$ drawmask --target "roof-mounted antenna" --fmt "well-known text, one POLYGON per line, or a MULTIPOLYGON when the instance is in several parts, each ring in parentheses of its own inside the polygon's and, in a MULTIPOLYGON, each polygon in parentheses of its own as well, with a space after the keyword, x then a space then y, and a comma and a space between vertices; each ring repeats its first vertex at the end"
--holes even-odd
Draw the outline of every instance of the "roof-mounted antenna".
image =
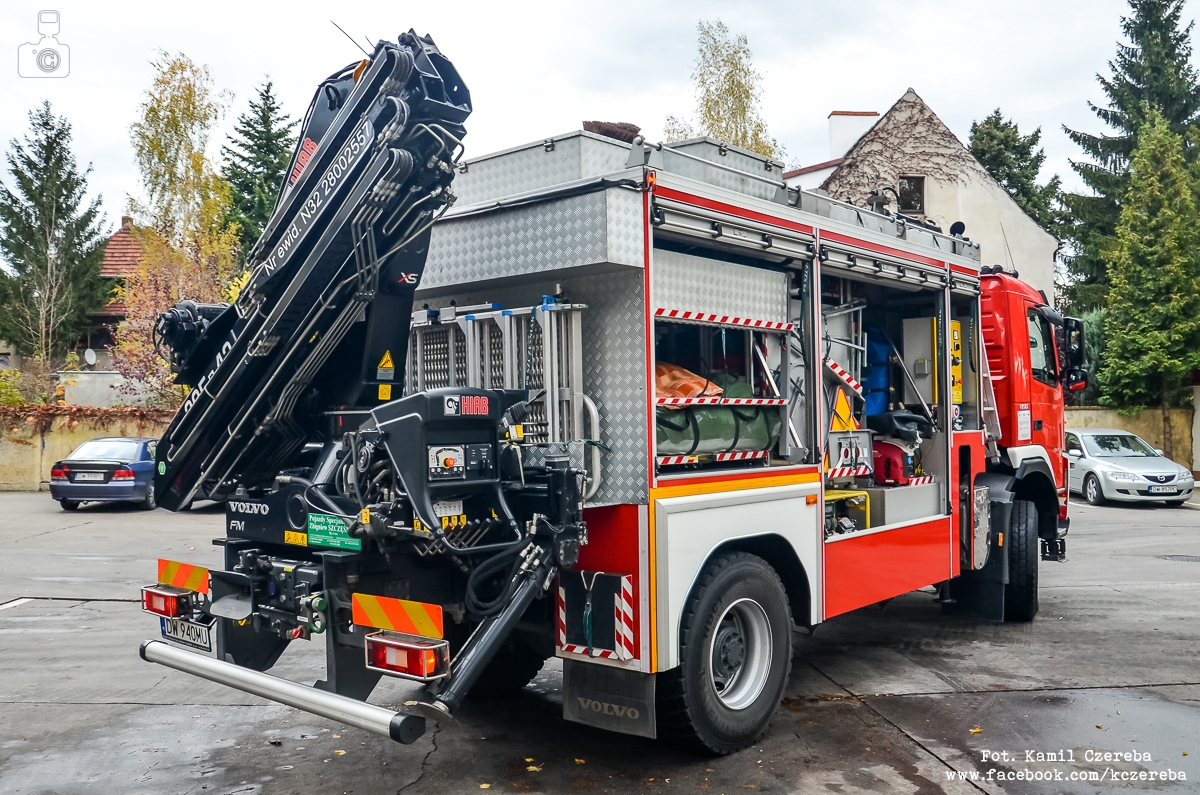
POLYGON ((336 23, 332 20, 329 21, 351 41, 354 45, 360 49, 366 57, 370 58, 370 54, 358 44, 356 40, 336 23))

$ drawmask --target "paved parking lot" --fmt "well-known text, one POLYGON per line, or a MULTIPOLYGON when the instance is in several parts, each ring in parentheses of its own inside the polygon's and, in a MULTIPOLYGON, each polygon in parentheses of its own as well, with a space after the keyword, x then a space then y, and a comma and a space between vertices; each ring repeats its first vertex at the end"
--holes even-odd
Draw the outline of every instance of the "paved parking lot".
MULTIPOLYGON (((211 507, 180 515, 100 505, 65 514, 44 494, 0 494, 0 793, 267 793, 451 793, 480 791, 645 793, 655 791, 851 793, 1106 792, 1126 787, 1179 792, 1200 791, 1200 510, 1075 506, 1068 564, 1042 564, 1041 614, 1032 625, 996 625, 942 616, 928 593, 917 593, 823 624, 813 636, 796 635, 792 683, 779 715, 761 745, 725 759, 689 756, 656 742, 606 733, 561 721, 560 668, 552 662, 525 692, 508 700, 467 704, 456 725, 431 732, 408 748, 140 661, 136 647, 158 627, 137 605, 138 586, 152 580, 159 555, 217 567, 220 559, 210 539, 221 532, 221 514, 211 507), (1115 776, 1171 771, 1187 776, 1184 782, 1113 782, 1115 776), (1086 761, 1088 752, 1138 754, 1141 761, 1086 761), (998 776, 1029 774, 1063 780, 999 782, 998 776), (1105 781, 1071 781, 1069 777, 1094 773, 1105 781), (966 781, 991 770, 994 780, 966 781)), ((273 673, 309 683, 323 674, 322 650, 294 643, 273 673)), ((382 705, 404 701, 409 686, 386 680, 371 698, 382 705)))

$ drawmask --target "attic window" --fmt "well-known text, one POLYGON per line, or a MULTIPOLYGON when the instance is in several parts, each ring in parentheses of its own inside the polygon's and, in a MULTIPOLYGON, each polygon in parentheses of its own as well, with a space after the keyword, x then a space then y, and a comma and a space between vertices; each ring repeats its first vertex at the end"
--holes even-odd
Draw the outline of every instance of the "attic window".
POLYGON ((899 199, 898 203, 900 212, 921 215, 925 214, 925 178, 917 176, 904 176, 899 178, 899 184, 898 189, 899 199))

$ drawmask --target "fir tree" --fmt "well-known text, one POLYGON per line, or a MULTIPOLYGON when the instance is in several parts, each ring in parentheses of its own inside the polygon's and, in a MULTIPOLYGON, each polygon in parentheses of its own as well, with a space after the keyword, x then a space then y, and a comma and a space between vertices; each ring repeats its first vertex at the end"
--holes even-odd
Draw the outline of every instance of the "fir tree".
POLYGON ((22 141, 11 140, 7 160, 11 182, 0 185, 0 253, 7 267, 0 267, 0 336, 34 359, 34 379, 48 377, 52 360, 62 355, 92 325, 88 314, 103 306, 108 292, 98 273, 106 240, 99 195, 89 203, 86 198, 89 167, 81 172, 71 150, 72 134, 70 122, 54 114, 48 101, 29 113, 30 131, 22 141))
POLYGON ((1109 103, 1105 108, 1088 103, 1100 120, 1115 131, 1110 135, 1096 135, 1064 128, 1070 138, 1091 158, 1091 162, 1072 162, 1072 167, 1091 190, 1091 194, 1066 194, 1063 200, 1070 214, 1067 235, 1075 251, 1068 268, 1072 283, 1066 288, 1069 301, 1079 310, 1102 305, 1109 283, 1103 251, 1117 228, 1121 201, 1127 189, 1129 163, 1138 142, 1138 132, 1146 121, 1146 107, 1156 106, 1173 132, 1182 136, 1200 118, 1200 87, 1190 61, 1192 23, 1180 27, 1183 0, 1129 0, 1132 13, 1120 21, 1122 29, 1130 44, 1119 44, 1116 58, 1109 62, 1112 77, 1096 76, 1109 103))
POLYGON ((257 100, 251 100, 248 112, 239 116, 233 135, 228 136, 230 145, 222 148, 226 160, 223 175, 232 188, 234 201, 230 220, 240 224, 243 256, 257 240, 272 212, 290 162, 296 139, 294 130, 298 123, 284 113, 273 91, 273 84, 268 80, 258 91, 257 100))
POLYGON ((1123 201, 1115 236, 1103 254, 1111 284, 1105 315, 1105 346, 1102 353, 1101 403, 1121 409, 1160 405, 1163 423, 1163 450, 1169 458, 1173 453, 1169 409, 1194 369, 1200 364, 1200 233, 1194 180, 1185 161, 1183 139, 1172 131, 1168 120, 1152 108, 1139 134, 1139 144, 1131 159, 1129 190, 1123 201))
POLYGON ((982 120, 971 124, 968 150, 1025 212, 1047 231, 1056 234, 1060 213, 1058 207, 1061 180, 1055 175, 1044 185, 1037 185, 1037 178, 1046 158, 1045 152, 1040 146, 1041 131, 1040 127, 1028 135, 1021 135, 1018 125, 1011 120, 1005 120, 999 108, 982 120))

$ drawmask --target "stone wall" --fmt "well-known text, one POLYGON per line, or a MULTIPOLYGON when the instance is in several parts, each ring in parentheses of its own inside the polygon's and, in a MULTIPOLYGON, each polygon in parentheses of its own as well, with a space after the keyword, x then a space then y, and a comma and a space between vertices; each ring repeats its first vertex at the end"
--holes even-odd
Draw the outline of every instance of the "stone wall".
POLYGON ((31 407, 0 407, 0 491, 34 491, 48 489, 51 466, 87 440, 102 437, 159 437, 167 427, 174 412, 136 407, 130 408, 102 409, 76 406, 35 406, 31 407))
MULTIPOLYGON (((1066 424, 1068 429, 1101 428, 1111 428, 1130 431, 1157 449, 1162 447, 1163 428, 1161 410, 1149 408, 1123 416, 1113 409, 1097 407, 1067 407, 1066 412, 1066 424)), ((1194 470, 1198 468, 1193 460, 1193 408, 1175 408, 1171 414, 1171 424, 1173 443, 1173 460, 1194 470)))

